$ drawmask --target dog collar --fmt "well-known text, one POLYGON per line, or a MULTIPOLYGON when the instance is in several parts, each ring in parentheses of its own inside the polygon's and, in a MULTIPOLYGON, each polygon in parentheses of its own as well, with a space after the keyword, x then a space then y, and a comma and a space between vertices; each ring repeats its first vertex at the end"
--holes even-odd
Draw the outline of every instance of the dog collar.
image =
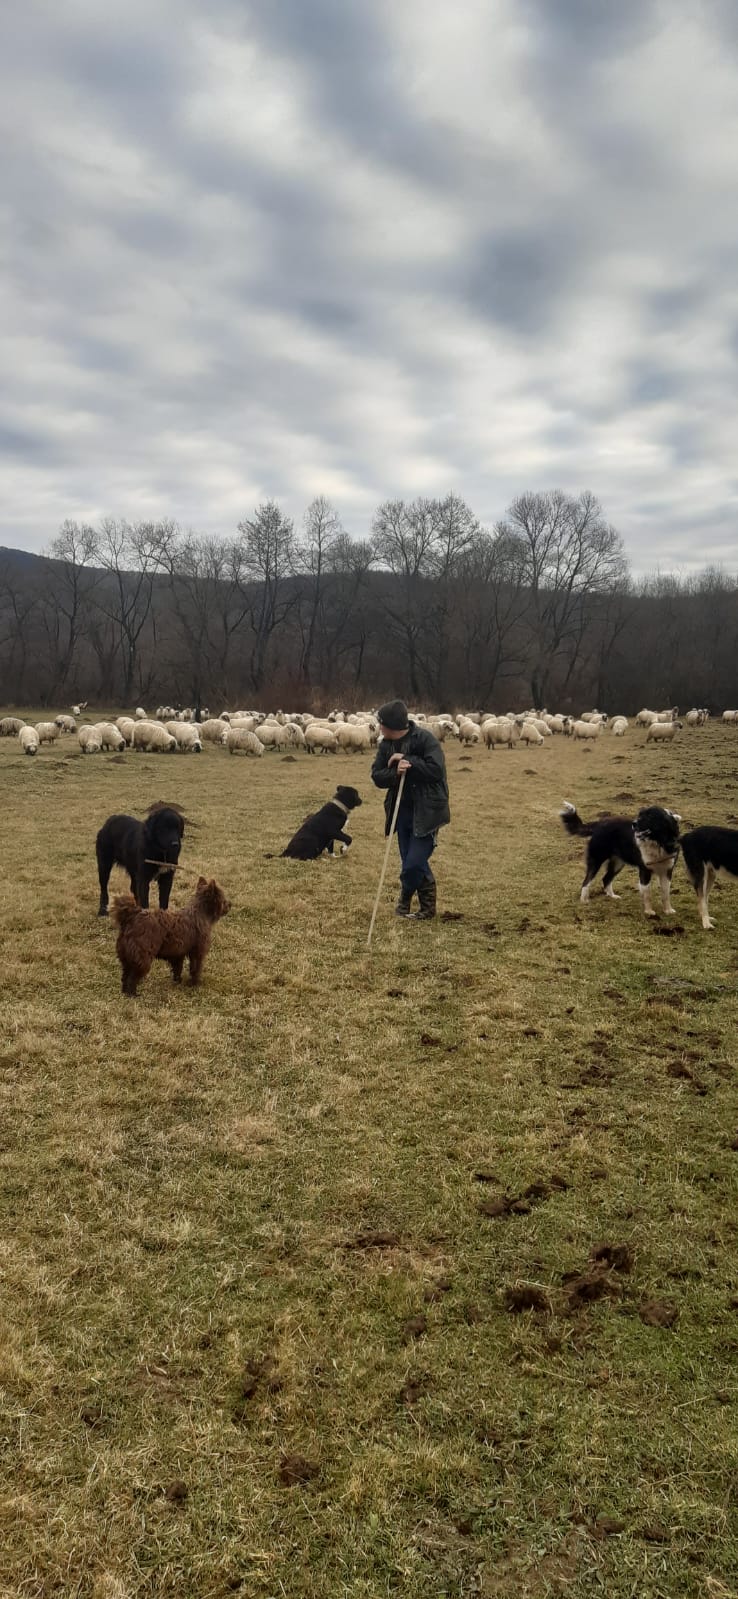
POLYGON ((332 804, 343 811, 345 815, 349 815, 349 808, 342 802, 334 798, 331 802, 332 804))

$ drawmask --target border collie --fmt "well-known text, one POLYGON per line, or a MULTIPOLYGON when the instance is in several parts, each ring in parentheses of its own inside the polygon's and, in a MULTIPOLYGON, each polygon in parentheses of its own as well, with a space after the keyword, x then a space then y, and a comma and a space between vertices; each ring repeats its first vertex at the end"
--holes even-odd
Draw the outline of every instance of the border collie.
POLYGON ((307 816, 282 853, 283 856, 301 860, 317 859, 326 850, 331 858, 334 853, 334 843, 340 843, 340 853, 345 854, 352 842, 351 836, 343 830, 350 811, 361 805, 362 801, 356 789, 352 787, 339 785, 333 799, 328 802, 317 812, 307 816))
POLYGON ((681 842, 687 873, 697 894, 699 912, 703 929, 708 930, 715 926, 709 915, 709 895, 717 876, 738 877, 738 830, 709 825, 697 828, 685 834, 681 842))
POLYGON ((580 895, 581 903, 589 901, 591 883, 604 865, 603 887, 605 895, 614 899, 619 899, 612 886, 614 879, 626 865, 639 869, 639 885, 644 911, 647 916, 656 915, 651 903, 651 882, 654 875, 658 877, 664 913, 668 915, 675 914, 670 901, 671 880, 679 849, 679 815, 659 806, 643 807, 634 819, 615 817, 587 824, 579 816, 574 805, 565 800, 560 816, 568 834, 587 838, 586 870, 580 895))

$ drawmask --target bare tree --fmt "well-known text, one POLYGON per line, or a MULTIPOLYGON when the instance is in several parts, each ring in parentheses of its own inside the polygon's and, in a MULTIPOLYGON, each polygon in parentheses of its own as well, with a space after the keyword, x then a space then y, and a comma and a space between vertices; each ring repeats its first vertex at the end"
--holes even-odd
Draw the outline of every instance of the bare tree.
POLYGON ((500 529, 521 540, 525 551, 524 581, 529 591, 530 641, 529 680, 534 702, 542 707, 553 687, 561 694, 565 693, 579 659, 589 620, 586 603, 588 596, 623 581, 627 572, 621 536, 604 521, 598 500, 587 490, 575 499, 554 490, 547 493, 527 493, 514 500, 500 529))
POLYGON ((154 579, 157 568, 161 534, 156 524, 148 522, 131 524, 105 517, 96 533, 95 557, 101 567, 108 575, 108 581, 100 585, 96 602, 113 627, 116 650, 121 662, 121 680, 124 703, 130 704, 139 664, 140 643, 152 609, 154 579))
POLYGON ((294 548, 295 571, 307 580, 298 597, 298 618, 300 625, 302 642, 298 670, 298 681, 308 692, 312 684, 316 645, 325 632, 326 589, 330 587, 331 579, 334 570, 332 555, 344 535, 339 516, 329 501, 322 495, 311 502, 305 513, 303 536, 294 548))
MULTIPOLYGON (((55 564, 44 587, 42 603, 46 614, 46 636, 53 641, 54 653, 53 676, 50 685, 50 694, 59 694, 64 691, 73 668, 79 665, 79 642, 90 621, 90 602, 99 584, 101 574, 92 565, 97 553, 97 541, 95 531, 91 526, 68 520, 62 524, 59 533, 49 546, 48 557, 55 564)), ((78 694, 85 686, 77 682, 73 693, 78 694)))
POLYGON ((275 634, 283 625, 296 601, 296 592, 290 581, 294 566, 294 533, 292 520, 284 516, 274 500, 259 505, 253 517, 237 524, 241 539, 239 589, 252 634, 249 661, 250 684, 257 692, 263 687, 268 652, 275 634))

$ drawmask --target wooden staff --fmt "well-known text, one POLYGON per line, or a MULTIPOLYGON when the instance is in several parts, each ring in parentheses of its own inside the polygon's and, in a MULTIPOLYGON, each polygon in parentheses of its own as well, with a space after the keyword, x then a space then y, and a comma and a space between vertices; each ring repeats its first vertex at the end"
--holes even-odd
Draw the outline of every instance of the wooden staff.
POLYGON ((387 867, 391 844, 395 829, 406 775, 404 771, 401 776, 385 852, 380 879, 372 914, 367 942, 367 949, 371 944, 372 936, 385 876, 387 867))

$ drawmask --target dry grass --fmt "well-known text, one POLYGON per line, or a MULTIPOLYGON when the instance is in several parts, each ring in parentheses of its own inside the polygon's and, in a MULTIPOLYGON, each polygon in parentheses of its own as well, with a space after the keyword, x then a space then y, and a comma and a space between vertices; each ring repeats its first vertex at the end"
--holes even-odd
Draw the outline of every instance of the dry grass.
POLYGON ((587 813, 661 799, 694 821, 726 820, 734 805, 735 733, 717 726, 647 750, 636 732, 585 751, 559 739, 536 751, 448 752, 454 820, 438 852, 439 903, 464 919, 412 927, 392 920, 393 880, 369 955, 365 935, 381 858, 381 804, 360 758, 243 761, 209 748, 202 757, 82 757, 71 740, 30 760, 0 741, 0 791, 4 804, 0 1170, 0 1383, 5 1418, 0 1513, 0 1596, 100 1599, 415 1595, 726 1596, 736 1593, 735 1445, 737 1320, 735 1035, 738 1016, 738 889, 715 894, 716 933, 703 935, 682 871, 675 877, 678 936, 663 938, 642 918, 632 873, 622 878, 624 901, 577 905, 581 852, 555 820, 564 795, 587 813), (113 809, 141 811, 155 798, 176 799, 196 821, 182 860, 216 875, 234 903, 217 932, 200 991, 174 991, 165 966, 154 970, 136 1002, 121 999, 111 925, 96 920, 95 829, 113 809), (364 793, 350 856, 333 864, 264 860, 347 771, 364 793), (629 1245, 629 1270, 590 1256, 601 1243, 629 1245))

